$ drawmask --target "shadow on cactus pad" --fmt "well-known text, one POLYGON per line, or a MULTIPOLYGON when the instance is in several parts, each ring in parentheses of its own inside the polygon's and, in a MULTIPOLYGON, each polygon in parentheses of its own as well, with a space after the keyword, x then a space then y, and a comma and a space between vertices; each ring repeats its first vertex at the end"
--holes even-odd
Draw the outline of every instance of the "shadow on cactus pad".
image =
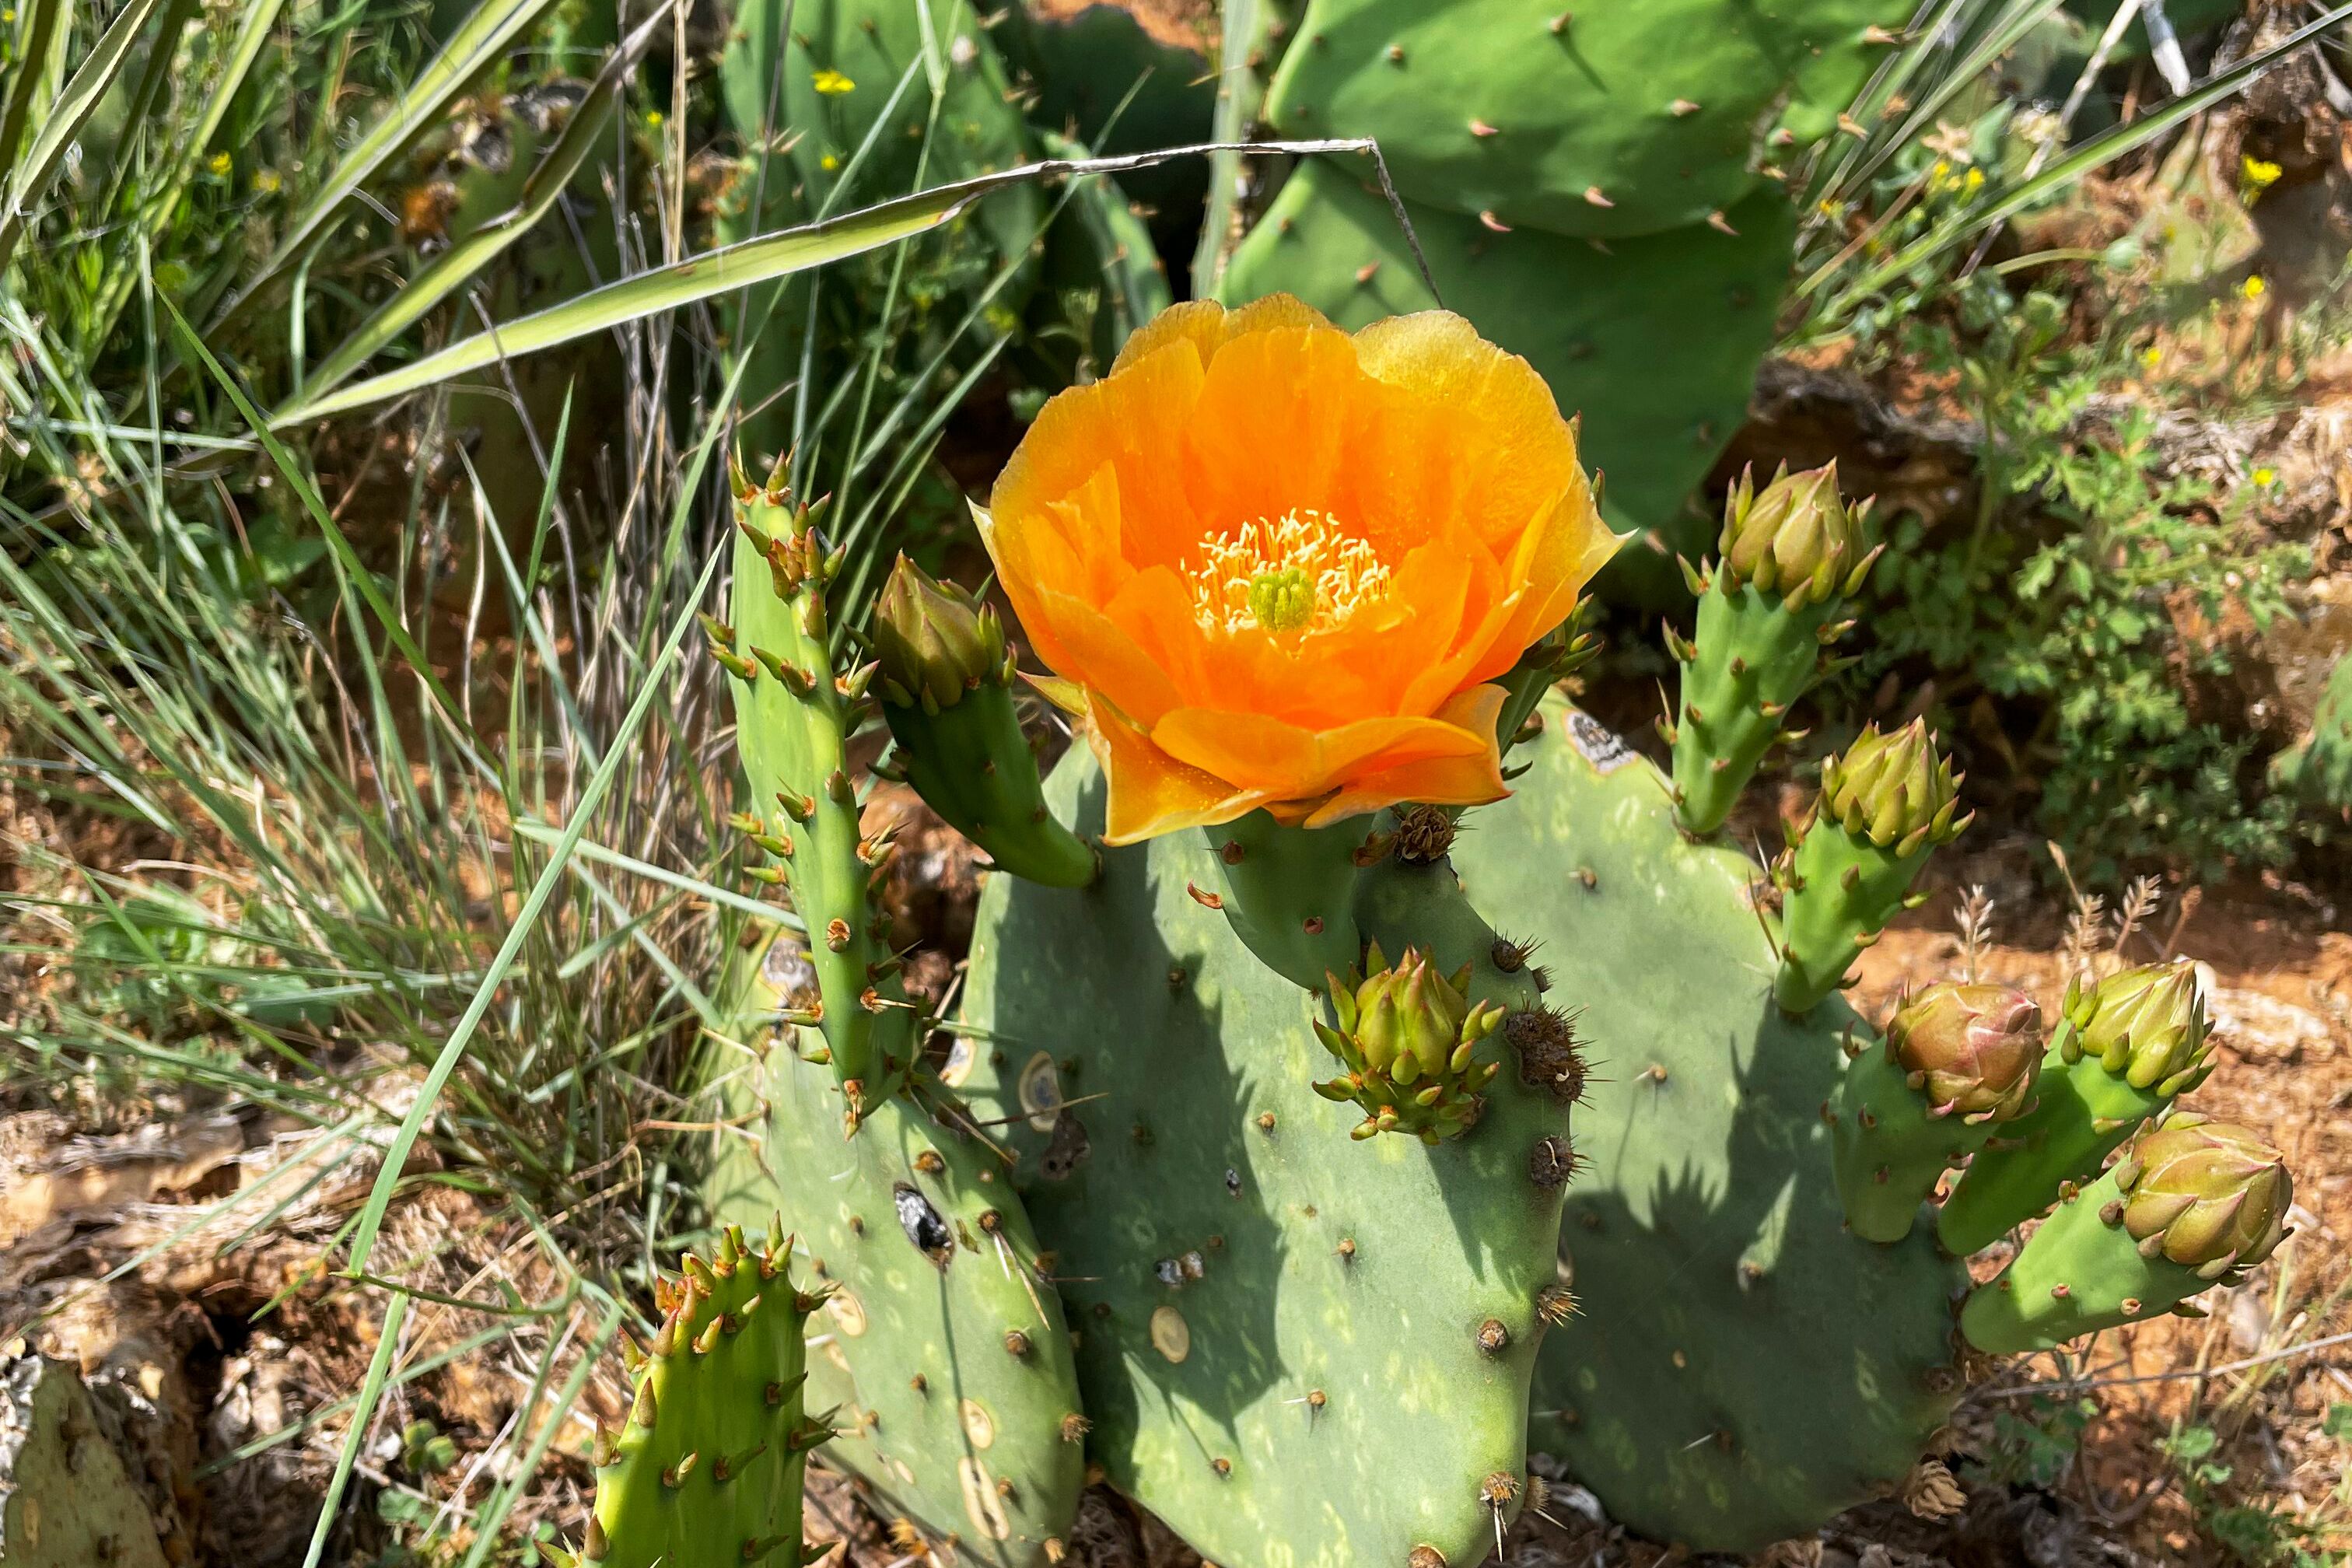
POLYGON ((1843 1074, 1843 1035, 1868 1030, 1834 999, 1800 1021, 1783 1016, 1770 1000, 1775 960, 1749 898, 1762 870, 1738 851, 1691 843, 1678 833, 1664 781, 1650 764, 1584 715, 1553 700, 1540 737, 1513 755, 1533 764, 1511 800, 1480 812, 1455 848, 1456 865, 1485 907, 1540 940, 1557 1005, 1576 1011, 1592 1069, 1575 1142, 1583 1165, 1569 1188, 1561 1250, 1580 1311, 1544 1343, 1529 1446, 1558 1454, 1616 1519, 1642 1533, 1701 1550, 1748 1551, 1811 1531, 1845 1507, 1899 1488, 1958 1394, 1951 1306, 1967 1278, 1920 1227, 1896 1246, 1866 1244, 1845 1230, 1822 1109, 1843 1074))
MULTIPOLYGON (((1212 1560, 1236 1567, 1476 1563, 1522 1495, 1527 1391, 1555 1280, 1559 1191, 1530 1179, 1530 1152, 1566 1132, 1566 1109, 1503 1074, 1475 1130, 1432 1148, 1402 1134, 1350 1139, 1364 1112, 1316 1094, 1333 1060, 1310 1028, 1318 999, 1261 965, 1191 889, 1217 887, 1217 858, 1203 834, 1181 832, 1105 855, 1102 879, 1086 889, 1058 891, 993 876, 982 894, 964 1011, 974 1046, 963 1088, 980 1118, 1006 1118, 1024 1205, 1049 1248, 1077 1337, 1077 1372, 1094 1427, 1088 1446, 1113 1484, 1150 1509, 1212 1560)), ((1102 828, 1103 784, 1090 755, 1076 749, 1047 785, 1055 814, 1089 836, 1102 828)), ((1439 952, 1449 967, 1475 955, 1439 952)))

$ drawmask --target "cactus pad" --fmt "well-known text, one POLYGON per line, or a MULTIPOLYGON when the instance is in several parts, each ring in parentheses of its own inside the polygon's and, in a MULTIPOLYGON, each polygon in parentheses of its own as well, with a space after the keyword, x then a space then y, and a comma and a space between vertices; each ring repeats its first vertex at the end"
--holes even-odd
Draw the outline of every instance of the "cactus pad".
POLYGON ((1529 1443, 1559 1455, 1617 1520, 1648 1535, 1712 1551, 1749 1551, 1798 1533, 1901 1481, 1957 1396, 1949 1302, 1968 1279, 1923 1230, 1891 1247, 1864 1243, 1845 1231, 1822 1109, 1846 1067, 1840 1040, 1857 1020, 1836 1000, 1795 1021, 1772 1004, 1773 956, 1749 898, 1763 871, 1734 849, 1689 843, 1677 830, 1664 779, 1613 735, 1553 699, 1542 734, 1513 754, 1532 766, 1511 800, 1483 810, 1454 852, 1465 882, 1507 928, 1540 941, 1552 970, 1552 1002, 1575 1012, 1593 1065, 1560 1243, 1580 1311, 1546 1341, 1539 1364, 1529 1443))
POLYGON ((755 1249, 730 1225, 709 1262, 689 1255, 678 1279, 660 1282, 656 1299, 665 1316, 648 1353, 635 1363, 633 1409, 617 1438, 599 1434, 595 1507, 576 1568, 656 1568, 661 1564, 740 1563, 797 1568, 802 1560, 802 1483, 807 1452, 833 1436, 825 1418, 804 1414, 803 1323, 822 1296, 797 1290, 792 1276, 792 1243, 772 1218, 765 1246, 755 1249))
POLYGON ((1564 7, 1559 0, 1465 0, 1437 7, 1420 0, 1313 0, 1273 85, 1266 117, 1283 136, 1377 136, 1406 197, 1565 235, 1616 239, 1697 224, 1741 205, 1764 183, 1756 167, 1779 157, 1783 145, 1824 135, 1885 51, 1873 26, 1900 26, 1912 14, 1912 0, 1786 0, 1733 6, 1719 0, 1654 0, 1564 7))
POLYGON ((954 1533, 963 1557, 998 1568, 1034 1568, 1053 1561, 1074 1517, 1083 1477, 1083 1430, 1066 1330, 1054 1289, 1030 1278, 1037 1246, 1000 1162, 973 1136, 958 1136, 901 1095, 877 1107, 858 1136, 845 1145, 834 1122, 840 1099, 828 1072, 793 1055, 794 1029, 775 1020, 813 983, 806 949, 788 933, 768 947, 764 963, 740 958, 723 994, 739 1038, 765 1060, 745 1054, 721 1084, 728 1115, 754 1114, 760 1144, 728 1139, 705 1193, 719 1219, 738 1219, 780 1206, 794 1215, 814 1279, 833 1292, 812 1323, 809 1398, 814 1407, 837 1403, 841 1436, 827 1456, 869 1482, 884 1512, 912 1518, 939 1539, 954 1533))
POLYGON ((2309 805, 2333 812, 2352 814, 2352 654, 2339 656, 2316 706, 2309 736, 2298 746, 2277 756, 2272 765, 2274 784, 2297 794, 2309 805))
MULTIPOLYGON (((1531 230, 1496 234, 1475 218, 1410 202, 1406 207, 1445 306, 1467 317, 1487 339, 1527 359, 1549 384, 1562 412, 1581 416, 1580 450, 1607 477, 1601 498, 1613 528, 1657 528, 1671 546, 1696 554, 1712 542, 1712 531, 1686 503, 1743 419, 1758 366, 1773 338, 1775 311, 1790 266, 1795 215, 1779 194, 1766 194, 1736 209, 1731 236, 1704 226, 1598 247, 1531 230)), ((1280 291, 1294 292, 1347 330, 1434 304, 1387 202, 1360 183, 1370 172, 1360 163, 1313 158, 1302 163, 1235 254, 1220 294, 1231 304, 1280 291)), ((1672 562, 1657 555, 1654 563, 1671 580, 1672 562)))
MULTIPOLYGON (((1374 1568, 1479 1561, 1521 1495, 1528 1380, 1554 1295, 1559 1185, 1568 1165, 1566 1105, 1506 1069, 1472 1131, 1433 1149, 1407 1137, 1350 1140, 1363 1113, 1313 1092, 1331 1061, 1312 1030, 1318 999, 1264 967, 1187 888, 1217 886, 1217 860, 1203 835, 1184 831, 1107 855, 1101 881, 1074 892, 991 878, 978 913, 965 1005, 974 1047, 964 1088, 981 1117, 1008 1117, 1024 1200, 1056 1262, 1076 1329, 1094 1453, 1114 1484, 1151 1509, 1214 1562, 1374 1568)), ((1495 967, 1493 936, 1458 906, 1436 912, 1417 891, 1402 904, 1451 917, 1415 924, 1392 914, 1394 878, 1451 876, 1390 864, 1365 874, 1358 916, 1385 943, 1424 945, 1448 968, 1475 959, 1472 996, 1532 998, 1530 977, 1495 967)), ((1101 831, 1104 788, 1092 758, 1076 748, 1048 782, 1048 801, 1083 834, 1101 831)))

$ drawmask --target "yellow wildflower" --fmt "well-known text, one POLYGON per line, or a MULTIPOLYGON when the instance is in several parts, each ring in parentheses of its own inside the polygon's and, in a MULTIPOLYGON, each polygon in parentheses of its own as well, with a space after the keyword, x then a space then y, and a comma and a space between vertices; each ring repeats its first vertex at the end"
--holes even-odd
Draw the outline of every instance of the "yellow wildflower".
POLYGON ((2268 489, 2275 483, 2278 478, 2275 469, 2269 467, 2257 467, 2252 471, 2251 478, 2253 484, 2259 488, 2268 489))
POLYGON ((814 72, 813 84, 818 93, 828 96, 846 95, 855 89, 856 83, 844 73, 833 68, 824 68, 814 72))
POLYGON ((208 167, 211 174, 217 178, 225 178, 230 174, 233 164, 231 155, 225 151, 214 155, 209 162, 208 167))
POLYGON ((2266 189, 2279 179, 2283 171, 2279 163, 2256 158, 2251 154, 2242 154, 2241 166, 2242 182, 2250 191, 2260 192, 2266 189))
POLYGON ((276 171, 265 169, 256 173, 252 181, 252 187, 257 194, 267 195, 275 194, 281 188, 282 179, 276 171))
POLYGON ((2266 281, 2259 273, 2249 276, 2239 288, 2243 298, 2251 301, 2260 299, 2267 290, 2266 281))

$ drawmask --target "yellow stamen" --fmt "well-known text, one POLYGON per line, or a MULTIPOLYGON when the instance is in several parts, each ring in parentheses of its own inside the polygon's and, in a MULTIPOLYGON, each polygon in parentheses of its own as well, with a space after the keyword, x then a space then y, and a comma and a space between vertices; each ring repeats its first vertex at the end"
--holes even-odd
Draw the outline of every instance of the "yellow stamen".
POLYGON ((1254 625, 1279 634, 1332 627, 1347 620, 1355 611, 1385 596, 1391 574, 1369 542, 1346 534, 1331 516, 1311 510, 1297 510, 1272 522, 1261 519, 1202 539, 1198 547, 1199 563, 1188 569, 1197 617, 1204 629, 1234 633, 1254 625))

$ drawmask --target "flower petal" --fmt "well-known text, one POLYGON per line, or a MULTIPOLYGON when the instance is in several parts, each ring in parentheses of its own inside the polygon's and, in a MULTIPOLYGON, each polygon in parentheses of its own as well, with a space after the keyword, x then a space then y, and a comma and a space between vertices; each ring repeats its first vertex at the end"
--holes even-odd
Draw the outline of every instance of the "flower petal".
POLYGON ((1177 342, 1137 359, 1118 375, 1062 392, 1048 401, 998 478, 988 508, 1003 535, 1045 525, 1045 508, 1073 497, 1108 463, 1114 471, 1122 510, 1118 537, 1124 542, 1197 538, 1188 501, 1174 479, 1181 470, 1184 433, 1191 424, 1205 374, 1201 359, 1188 345, 1177 342))
POLYGON ((1375 717, 1317 732, 1261 713, 1189 708, 1164 714, 1150 731, 1153 742, 1178 761, 1275 800, 1307 801, 1327 795, 1371 758, 1386 767, 1429 757, 1468 754, 1491 746, 1492 742, 1442 719, 1404 716, 1375 717))
POLYGON ((1040 607, 1054 627, 1059 651, 1055 670, 1102 695, 1146 731, 1163 714, 1184 704, 1185 700, 1165 669, 1151 658, 1118 624, 1088 603, 1067 595, 1050 592, 1041 596, 1040 607))
POLYGON ((1276 293, 1229 310, 1216 301, 1196 300, 1177 304, 1164 310, 1129 336, 1113 363, 1112 374, 1172 342, 1190 342, 1204 369, 1227 342, 1246 333, 1278 327, 1329 326, 1321 313, 1295 296, 1276 293))
POLYGON ((1189 826, 1210 826, 1234 820, 1265 804, 1261 794, 1236 791, 1223 782, 1171 758, 1108 704, 1096 700, 1086 730, 1088 742, 1103 769, 1108 787, 1104 842, 1117 847, 1189 826))
POLYGON ((1486 742, 1482 750, 1475 752, 1404 762, 1357 774, 1332 797, 1320 803, 1304 819, 1304 826, 1318 827, 1403 802, 1453 805, 1475 805, 1504 798, 1509 792, 1500 773, 1500 749, 1494 731, 1507 693, 1500 685, 1483 685, 1460 694, 1440 717, 1486 742))

